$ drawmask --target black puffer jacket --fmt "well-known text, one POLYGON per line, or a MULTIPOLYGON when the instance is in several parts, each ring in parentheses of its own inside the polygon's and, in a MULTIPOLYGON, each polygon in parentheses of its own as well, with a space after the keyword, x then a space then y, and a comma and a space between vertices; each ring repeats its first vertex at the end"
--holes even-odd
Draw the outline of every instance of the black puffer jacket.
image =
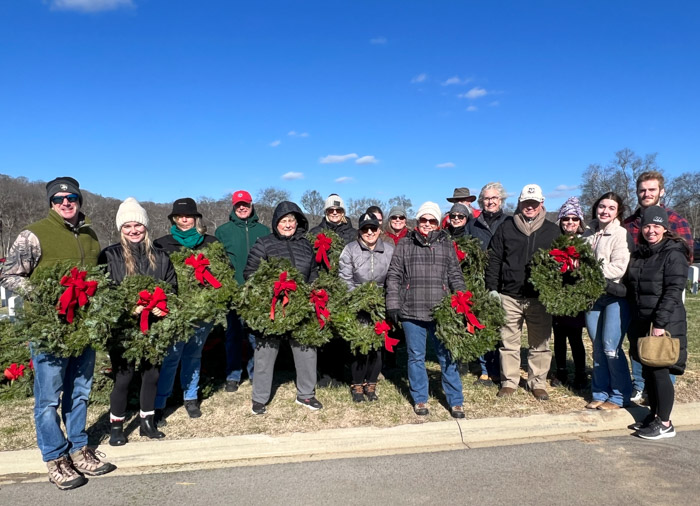
POLYGON ((282 201, 274 210, 272 220, 272 234, 259 238, 255 243, 250 251, 244 271, 244 277, 246 281, 258 268, 261 261, 272 257, 285 258, 289 259, 294 267, 300 271, 307 283, 313 282, 318 276, 318 269, 315 259, 315 255, 312 244, 305 238, 308 227, 308 222, 301 210, 296 204, 288 201, 282 201), (297 218, 297 227, 295 233, 290 237, 284 237, 277 231, 277 226, 282 217, 291 213, 297 218))
POLYGON ((394 251, 385 280, 387 310, 399 309, 401 319, 409 319, 423 321, 433 321, 432 310, 439 304, 444 297, 452 292, 466 290, 465 284, 451 239, 445 230, 433 231, 426 237, 414 230, 399 242, 394 251))
MULTIPOLYGON (((177 277, 173 266, 168 255, 164 250, 157 248, 153 248, 153 252, 155 256, 155 268, 152 268, 148 260, 144 243, 142 242, 137 244, 130 244, 129 247, 136 261, 136 269, 138 274, 149 276, 157 280, 161 280, 170 284, 176 293, 177 290, 177 277)), ((105 264, 112 280, 117 284, 121 284, 126 276, 126 270, 124 254, 124 250, 121 244, 117 243, 109 246, 102 251, 98 259, 98 264, 105 264)))
POLYGON ((336 233, 348 244, 357 239, 357 230, 353 228, 350 218, 346 218, 347 222, 335 224, 330 222, 324 217, 320 224, 311 229, 311 232, 315 235, 322 232, 326 229, 331 230, 336 233))
POLYGON ((486 271, 485 281, 487 290, 495 290, 514 298, 536 298, 538 294, 533 285, 529 282, 530 272, 530 262, 535 252, 539 249, 550 249, 552 243, 561 233, 559 227, 545 219, 540 228, 528 236, 523 233, 516 227, 513 217, 508 217, 498 228, 490 242, 488 251, 489 261, 486 271))
MULTIPOLYGON (((154 247, 162 249, 169 254, 180 251, 184 246, 176 240, 172 234, 169 234, 154 240, 154 247)), ((206 234, 205 233, 203 242, 193 249, 196 250, 203 248, 210 244, 219 241, 216 237, 206 234)))
POLYGON ((681 296, 686 285, 688 266, 687 247, 684 243, 670 239, 666 239, 654 246, 642 245, 632 254, 627 275, 628 294, 632 308, 632 322, 628 333, 631 342, 630 351, 633 357, 638 360, 636 339, 649 335, 651 323, 656 328, 667 330, 672 337, 680 339, 681 352, 678 363, 670 369, 673 374, 682 374, 687 360, 687 316, 681 296))
POLYGON ((507 216, 500 210, 494 214, 499 214, 489 225, 485 218, 485 210, 475 219, 470 219, 466 226, 466 231, 468 235, 479 239, 483 250, 487 249, 492 237, 501 224, 506 220, 507 216))

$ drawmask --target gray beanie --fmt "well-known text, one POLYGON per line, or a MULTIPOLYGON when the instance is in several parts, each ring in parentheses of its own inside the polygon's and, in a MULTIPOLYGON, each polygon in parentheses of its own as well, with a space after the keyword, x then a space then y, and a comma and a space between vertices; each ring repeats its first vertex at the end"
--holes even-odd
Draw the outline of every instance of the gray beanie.
POLYGON ((148 228, 149 222, 148 216, 146 211, 134 197, 128 197, 119 206, 116 217, 116 221, 117 229, 120 230, 125 223, 132 222, 136 222, 141 224, 148 228))
POLYGON ((469 209, 463 204, 459 203, 455 203, 451 208, 449 212, 451 214, 453 213, 465 215, 467 217, 471 216, 470 215, 469 209))
POLYGON ((668 215, 667 211, 663 208, 659 206, 652 206, 645 208, 642 214, 641 227, 651 224, 661 225, 663 227, 667 230, 669 229, 668 215))
POLYGON ((81 207, 83 202, 83 197, 79 187, 78 181, 71 177, 64 176, 56 178, 46 184, 47 196, 51 207, 51 203, 50 199, 57 193, 62 192, 70 192, 78 195, 81 207))
POLYGON ((406 212, 404 208, 400 206, 393 206, 390 210, 388 215, 389 217, 394 216, 402 216, 406 217, 406 212))

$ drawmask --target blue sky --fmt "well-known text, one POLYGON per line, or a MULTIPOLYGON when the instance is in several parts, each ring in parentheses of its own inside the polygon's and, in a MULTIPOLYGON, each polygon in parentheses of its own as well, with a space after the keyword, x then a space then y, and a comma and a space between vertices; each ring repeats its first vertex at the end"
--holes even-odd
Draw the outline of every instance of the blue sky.
POLYGON ((270 186, 288 189, 296 201, 306 189, 338 193, 345 198, 408 196, 415 205, 434 199, 446 209, 454 186, 467 186, 476 191, 488 181, 500 180, 513 195, 532 181, 543 186, 549 210, 559 206, 568 195, 576 194, 587 164, 608 162, 616 151, 627 146, 640 155, 658 151, 658 162, 670 176, 699 169, 700 8, 696 2, 608 1, 383 1, 81 0, 0 0, 0 173, 46 181, 58 175, 76 176, 84 187, 106 196, 168 202, 183 196, 218 198, 236 189, 258 190, 270 186))

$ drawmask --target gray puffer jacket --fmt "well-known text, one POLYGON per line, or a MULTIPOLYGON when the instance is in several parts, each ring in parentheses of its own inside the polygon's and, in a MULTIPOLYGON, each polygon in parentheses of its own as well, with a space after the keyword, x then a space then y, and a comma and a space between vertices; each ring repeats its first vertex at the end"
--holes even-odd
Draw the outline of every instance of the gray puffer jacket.
POLYGON ((363 242, 358 239, 346 245, 341 254, 339 261, 339 277, 344 280, 350 291, 364 283, 374 281, 380 286, 384 286, 385 279, 394 250, 394 244, 390 241, 384 241, 380 238, 373 249, 369 249, 363 242))
POLYGON ((452 241, 444 230, 432 231, 427 237, 416 231, 412 231, 398 243, 390 264, 385 283, 387 293, 386 300, 387 310, 399 309, 401 320, 433 321, 432 311, 445 296, 453 292, 467 290, 452 241))

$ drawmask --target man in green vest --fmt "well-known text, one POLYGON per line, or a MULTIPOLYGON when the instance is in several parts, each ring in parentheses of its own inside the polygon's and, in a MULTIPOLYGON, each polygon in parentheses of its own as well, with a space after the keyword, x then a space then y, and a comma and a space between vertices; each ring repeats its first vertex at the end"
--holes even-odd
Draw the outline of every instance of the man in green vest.
MULTIPOLYGON (((92 383, 95 360, 95 350, 89 347, 79 356, 66 358, 53 355, 31 348, 34 368, 34 392, 35 400, 34 415, 38 446, 47 465, 50 481, 63 490, 79 487, 87 482, 85 475, 92 476, 106 474, 116 468, 113 464, 100 460, 93 450, 87 447, 88 438, 85 430, 89 395, 92 383), (66 434, 60 429, 61 416, 65 424, 66 434), (61 404, 60 418, 57 410, 61 404)), ((83 198, 77 181, 70 177, 59 177, 46 184, 49 207, 48 217, 28 226, 20 233, 10 249, 7 259, 0 269, 0 284, 23 297, 32 291, 32 275, 38 267, 62 261, 74 262, 78 266, 96 266, 100 248, 97 238, 88 221, 80 210, 83 198)))

